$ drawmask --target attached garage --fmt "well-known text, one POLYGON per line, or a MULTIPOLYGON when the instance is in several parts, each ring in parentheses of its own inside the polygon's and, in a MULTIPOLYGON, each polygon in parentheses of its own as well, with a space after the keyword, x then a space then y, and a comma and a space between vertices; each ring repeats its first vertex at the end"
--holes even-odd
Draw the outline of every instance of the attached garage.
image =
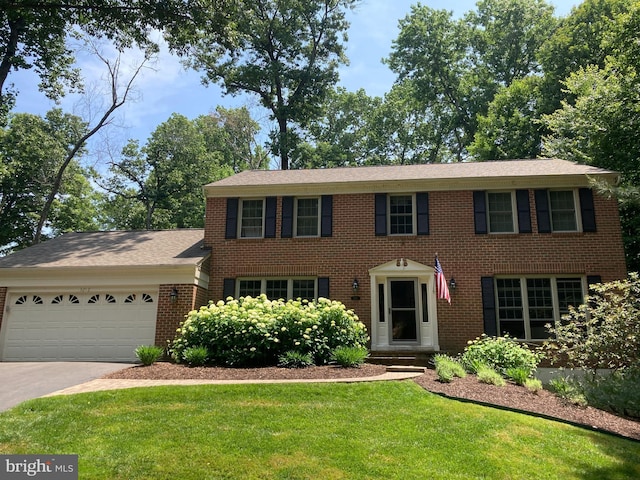
POLYGON ((0 361, 93 361, 130 362, 135 360, 134 350, 137 346, 155 344, 164 346, 188 311, 206 303, 208 280, 203 264, 208 260, 208 253, 201 248, 203 230, 175 230, 155 232, 96 232, 66 235, 15 253, 0 260, 0 361))

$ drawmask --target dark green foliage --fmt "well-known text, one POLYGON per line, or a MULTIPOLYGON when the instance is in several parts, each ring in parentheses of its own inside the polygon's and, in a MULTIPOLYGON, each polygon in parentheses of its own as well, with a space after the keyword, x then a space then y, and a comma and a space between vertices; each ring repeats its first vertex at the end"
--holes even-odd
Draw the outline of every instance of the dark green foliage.
POLYGON ((354 346, 342 346, 337 348, 333 351, 332 358, 336 363, 342 367, 349 368, 359 367, 361 365, 365 362, 369 355, 368 349, 364 347, 354 346))
POLYGON ((312 355, 308 353, 303 353, 298 351, 292 350, 294 351, 288 351, 284 353, 278 357, 278 366, 285 368, 303 368, 308 367, 314 365, 314 361, 312 355))
POLYGON ((187 365, 191 367, 204 366, 208 361, 209 357, 209 353, 207 347, 199 345, 201 346, 194 346, 186 348, 183 353, 183 358, 187 365))
POLYGON ((140 360, 143 365, 147 366, 151 365, 156 362, 162 357, 164 353, 164 349, 160 347, 153 345, 148 346, 141 346, 137 347, 135 351, 136 357, 140 360))

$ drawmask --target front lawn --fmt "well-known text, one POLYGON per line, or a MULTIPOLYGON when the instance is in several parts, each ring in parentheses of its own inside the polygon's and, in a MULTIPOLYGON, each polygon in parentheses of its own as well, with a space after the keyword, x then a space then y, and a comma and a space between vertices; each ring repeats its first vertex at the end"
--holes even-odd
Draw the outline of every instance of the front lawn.
POLYGON ((32 400, 0 415, 0 453, 79 454, 80 479, 179 479, 183 480, 226 479, 460 479, 619 479, 640 478, 640 447, 636 442, 525 415, 444 399, 428 392, 412 382, 377 382, 356 384, 285 384, 139 388, 32 400))

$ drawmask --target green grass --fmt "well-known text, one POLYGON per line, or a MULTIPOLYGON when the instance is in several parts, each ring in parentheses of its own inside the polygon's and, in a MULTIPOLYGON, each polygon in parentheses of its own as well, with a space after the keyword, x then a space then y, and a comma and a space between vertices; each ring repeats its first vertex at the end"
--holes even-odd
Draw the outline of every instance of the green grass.
POLYGON ((533 417, 441 398, 410 382, 379 382, 355 384, 279 384, 143 388, 38 399, 26 402, 0 415, 0 453, 78 454, 80 479, 182 479, 324 479, 405 479, 619 479, 640 478, 640 449, 636 442, 533 417))

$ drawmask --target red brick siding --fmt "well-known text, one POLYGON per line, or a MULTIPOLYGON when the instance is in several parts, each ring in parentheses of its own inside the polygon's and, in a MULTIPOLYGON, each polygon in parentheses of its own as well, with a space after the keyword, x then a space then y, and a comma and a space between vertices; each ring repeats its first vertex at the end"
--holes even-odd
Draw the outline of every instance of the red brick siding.
POLYGON ((277 239, 244 239, 224 240, 226 200, 222 198, 208 198, 205 242, 212 250, 209 294, 212 300, 221 299, 223 290, 223 279, 244 276, 304 276, 330 277, 330 296, 354 309, 362 321, 371 328, 369 269, 394 259, 405 258, 431 266, 437 251, 447 279, 455 277, 458 287, 452 295, 452 305, 438 300, 438 319, 440 347, 444 350, 458 350, 483 331, 480 277, 501 274, 566 274, 601 275, 603 281, 625 278, 626 269, 616 201, 594 197, 598 232, 591 233, 538 234, 533 191, 530 191, 533 234, 476 235, 474 231, 472 191, 437 192, 430 192, 430 236, 392 236, 376 237, 374 233, 374 194, 353 194, 333 195, 333 236, 329 238, 280 238, 281 198, 278 198, 277 239), (359 300, 351 300, 351 284, 355 277, 360 282, 359 300))
POLYGON ((0 330, 1 332, 3 319, 7 297, 7 287, 0 287, 0 330))
POLYGON ((197 286, 186 284, 178 285, 160 285, 158 305, 155 344, 163 347, 167 347, 167 341, 173 340, 177 329, 186 316, 191 310, 196 309, 207 303, 206 298, 209 296, 206 290, 197 286), (178 290, 178 298, 175 303, 171 303, 170 294, 174 287, 178 290))

